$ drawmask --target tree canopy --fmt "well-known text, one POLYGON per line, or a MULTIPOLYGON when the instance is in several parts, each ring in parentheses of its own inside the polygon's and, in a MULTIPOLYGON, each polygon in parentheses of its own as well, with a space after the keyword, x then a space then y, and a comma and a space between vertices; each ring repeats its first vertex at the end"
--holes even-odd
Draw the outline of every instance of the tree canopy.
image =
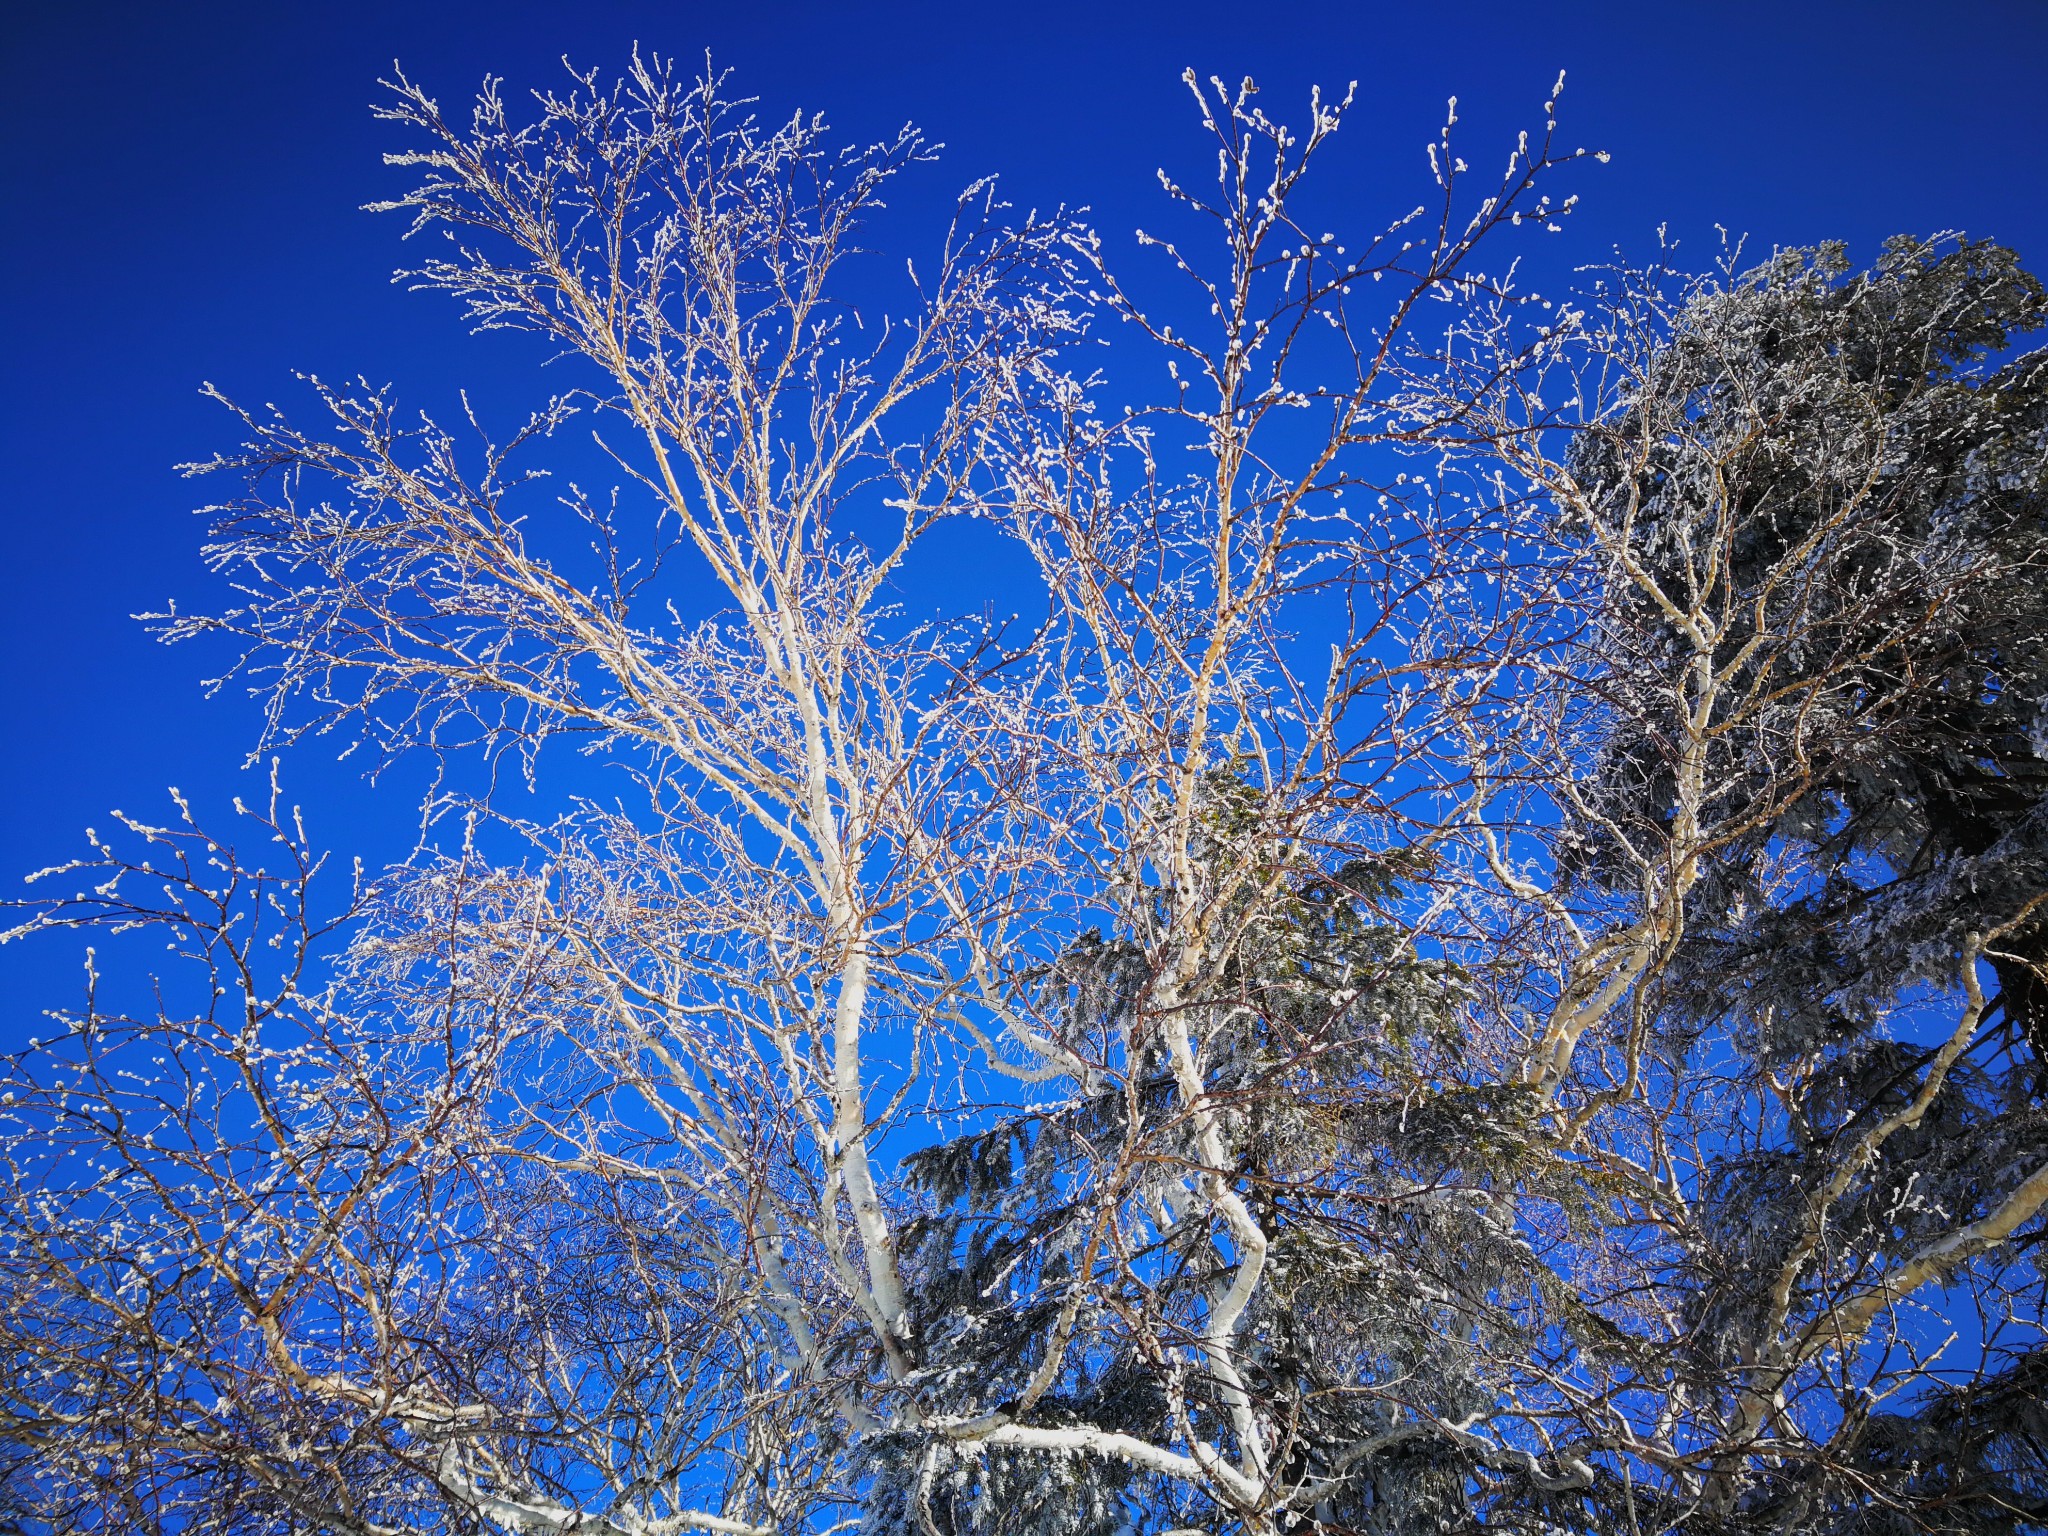
POLYGON ((509 431, 407 415, 389 390, 310 383, 312 426, 233 406, 243 445, 203 466, 219 607, 156 617, 165 638, 220 648, 266 707, 265 754, 325 743, 435 767, 422 852, 391 870, 332 869, 287 798, 96 833, 9 937, 92 934, 86 999, 7 1070, 0 1120, 0 1511, 24 1530, 565 1536, 964 1536, 2029 1532, 2048 1528, 2040 1246, 2048 1197, 2048 395, 2048 290, 1994 243, 1900 237, 1865 271, 1834 245, 1686 273, 1616 269, 1547 301, 1510 280, 1518 246, 1565 230, 1555 100, 1480 189, 1445 124, 1414 210, 1340 235, 1315 178, 1350 103, 1317 95, 1292 130, 1243 85, 1187 78, 1204 149, 1129 273, 1079 216, 1016 212, 981 182, 891 289, 860 247, 893 180, 931 158, 917 134, 855 148, 648 57, 516 104, 492 83, 462 119, 401 76, 381 111, 413 135, 415 281, 555 354, 532 414, 509 431), (502 785, 568 783, 544 815, 502 785), (619 488, 589 491, 587 436, 619 488))

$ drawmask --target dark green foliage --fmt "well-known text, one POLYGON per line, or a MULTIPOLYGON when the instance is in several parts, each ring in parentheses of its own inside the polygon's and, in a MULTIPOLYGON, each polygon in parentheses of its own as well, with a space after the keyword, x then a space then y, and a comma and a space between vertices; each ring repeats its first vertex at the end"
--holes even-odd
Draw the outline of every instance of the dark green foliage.
MULTIPOLYGON (((2048 323, 2048 293, 2011 252, 1990 243, 1925 242, 1894 239, 1872 271, 1853 274, 1841 246, 1783 252, 1733 286, 1696 300, 1658 358, 1631 414, 1582 440, 1576 470, 1615 505, 1634 500, 1642 547, 1669 558, 1732 505, 1720 663, 1753 645, 1749 676, 1767 675, 1781 705, 1722 745, 1723 804, 1761 813, 1717 864, 1703 918, 1722 921, 1694 947, 1695 1007, 1711 1009, 1737 974, 1775 1005, 1781 1046, 1855 1030, 1868 1011, 1947 962, 1966 933, 2003 923, 2048 882, 2048 353, 2009 354, 2018 339, 2048 323), (1759 898, 1754 870, 1774 838, 1807 851, 1812 883, 1794 900, 1759 898), (1619 448, 1648 437, 1664 445, 1626 473, 1619 448)), ((1993 954, 2005 1022, 2048 1055, 2048 925, 2035 920, 1993 954)), ((1669 814, 1670 781, 1655 740, 1624 730, 1611 746, 1611 783, 1628 816, 1653 820, 1669 814)), ((1664 624, 1636 601, 1630 643, 1646 652, 1671 643, 1664 624)))
MULTIPOLYGON (((1526 1140, 1526 1094, 1458 1081, 1457 969, 1419 956, 1394 913, 1401 880, 1424 867, 1407 857, 1349 863, 1333 873, 1260 863, 1228 929, 1232 940, 1198 998, 1205 1092, 1226 1110, 1239 1184, 1269 1241, 1263 1282, 1241 1329, 1244 1380, 1267 1422, 1282 1424, 1286 1479, 1326 1478, 1316 1529, 1382 1532, 1458 1529, 1467 1520, 1472 1468, 1455 1445, 1413 1429, 1413 1409, 1459 1421, 1493 1401, 1481 1377, 1488 1344, 1522 1331, 1537 1291, 1528 1246, 1472 1182, 1475 1168, 1512 1166, 1526 1140)), ((1161 1445, 1179 1440, 1170 1387, 1177 1384, 1196 1434, 1227 1446, 1231 1434, 1219 1384, 1197 1373, 1176 1378, 1150 1339, 1195 1336, 1235 1260, 1207 1219, 1174 1220, 1178 1186, 1198 1184, 1185 1104, 1147 1016, 1153 968, 1139 941, 1090 933, 1074 943, 1042 985, 1081 1035, 1108 1031, 1127 1039, 1131 1071, 1094 1093, 910 1155, 906 1169, 932 1207, 907 1228, 925 1402, 955 1415, 1008 1414, 1042 1360, 1069 1295, 1086 1292, 1066 1364, 1028 1414, 1034 1425, 1095 1425, 1161 1445)), ((1121 1507, 1136 1529, 1232 1529, 1231 1514, 1109 1460, 1024 1458, 903 1435, 877 1454, 869 1529, 918 1533, 921 1496, 938 1531, 1108 1532, 1100 1511, 1121 1507)), ((1214 872, 1260 853, 1253 791, 1223 777, 1211 782, 1214 872)))
MULTIPOLYGON (((1704 812, 1718 828, 1677 949, 1654 996, 1666 1059, 1681 1064, 1719 1031, 1737 1053, 1731 1077, 1791 1116, 1733 1128, 1718 1138, 1700 1194, 1688 1346, 1704 1379, 1750 1362, 1806 1200, 1860 1135, 1913 1100, 1955 1019, 1958 964, 1970 934, 1988 934, 1985 1026, 1919 1121, 1890 1136, 1846 1188, 1828 1223, 1837 1276, 1841 1286, 1933 1243, 1961 1217, 1986 1209, 2048 1153, 2048 912, 2035 905, 2048 890, 2048 353, 2015 350, 2048 322, 2048 290, 2007 250, 1986 242, 1898 240, 1869 272, 1853 272, 1840 246, 1784 252, 1734 282, 1699 289, 1648 362, 1625 411, 1580 439, 1571 467, 1667 591, 1702 591, 1725 624, 1711 659, 1756 706, 1711 742, 1704 812)), ((2037 1348, 1904 1395, 1881 1412, 1846 1409, 1826 1451, 1773 1469, 1718 1518, 1731 1530, 2009 1532, 2042 1530, 2041 1357, 2037 1348)), ((1653 725, 1667 704, 1628 687, 1685 651, 1679 627, 1640 591, 1612 583, 1604 645, 1616 687, 1594 793, 1616 835, 1582 834, 1570 851, 1574 875, 1594 885, 1628 878, 1622 848, 1664 836, 1678 811, 1674 748, 1653 725)), ((1987 1317, 2016 1302, 1981 1292, 1987 1317)))

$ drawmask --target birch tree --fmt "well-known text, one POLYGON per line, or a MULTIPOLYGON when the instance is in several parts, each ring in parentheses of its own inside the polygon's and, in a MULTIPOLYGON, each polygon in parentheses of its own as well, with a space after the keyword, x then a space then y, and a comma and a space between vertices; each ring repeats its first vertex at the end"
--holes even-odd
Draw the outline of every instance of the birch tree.
MULTIPOLYGON (((1079 1458, 1169 1494, 1046 1513, 1049 1529, 1193 1518, 1273 1531, 1312 1495, 1246 1369, 1272 1263, 1215 1067, 1244 1020, 1213 991, 1238 950, 1327 885, 1324 865, 1395 855, 1400 775, 1426 753, 1418 701, 1452 626, 1426 595, 1476 557, 1470 529, 1407 510, 1366 518, 1374 450, 1430 435, 1388 411, 1389 359, 1424 302, 1493 292, 1475 252, 1513 223, 1552 220, 1549 148, 1518 148, 1496 190, 1469 207, 1448 133, 1431 151, 1435 200, 1354 243, 1312 230, 1294 203, 1347 105, 1315 97, 1303 135, 1265 117, 1251 88, 1189 83, 1219 171, 1208 194, 1166 188, 1223 251, 1222 275, 1163 243, 1209 315, 1192 341, 1123 291, 1094 234, 1065 216, 1016 218, 982 182, 892 300, 857 308, 841 286, 863 224, 924 141, 837 150, 815 118, 763 124, 720 87, 643 59, 617 84, 584 74, 520 112, 492 82, 463 122, 402 76, 382 113, 423 146, 392 157, 419 182, 389 205, 435 244, 413 280, 455 297, 474 326, 532 331, 584 371, 511 434, 405 417, 388 391, 312 381, 323 425, 238 409, 246 446, 199 468, 246 487, 213 509, 208 559, 239 595, 226 612, 161 617, 166 634, 238 647, 226 676, 268 701, 267 749, 352 737, 376 764, 416 754, 542 773, 562 742, 609 754, 632 790, 539 825, 452 790, 429 807, 456 839, 314 916, 317 856, 281 804, 253 817, 263 860, 187 821, 101 842, 26 926, 156 930, 205 975, 189 1000, 171 980, 136 1013, 91 996, 56 1050, 25 1061, 13 1106, 8 1428, 24 1507, 76 1526, 756 1533, 811 1528, 845 1507, 934 1527, 934 1479, 960 1459, 1011 1455, 1056 1484, 1079 1458), (939 1209, 905 1157, 963 1121, 1148 1094, 1161 1073, 1173 1105, 1135 1118, 1113 1160, 1068 1181, 1084 1221, 1008 1408, 928 1315, 937 1253, 906 1238, 939 1209), (1173 1410, 1151 1426, 1054 1414, 1112 1300, 1096 1282, 1165 1211, 1206 1275, 1198 1292, 1130 1314, 1131 1338, 1173 1410), (974 517, 1035 571, 1046 618, 1020 628, 899 613, 894 594, 935 525, 974 517), (1165 349, 1170 393, 1158 410, 1111 409, 1069 358, 1098 311, 1165 349), (1135 954, 1146 978, 1128 1019, 1069 1006, 1075 954, 1135 954), (541 491, 539 458, 587 424, 623 483, 615 497, 541 491), (1289 613, 1328 618, 1302 672, 1289 613), (1193 448, 1212 468, 1190 479, 1166 460, 1193 448)), ((1412 946, 1375 938, 1374 965, 1419 975, 1412 946)))

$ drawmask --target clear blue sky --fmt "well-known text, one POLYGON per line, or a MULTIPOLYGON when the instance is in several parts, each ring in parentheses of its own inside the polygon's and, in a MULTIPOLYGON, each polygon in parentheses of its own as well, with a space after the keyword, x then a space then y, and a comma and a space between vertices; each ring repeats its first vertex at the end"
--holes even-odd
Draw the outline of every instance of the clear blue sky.
MULTIPOLYGON (((378 158, 395 141, 365 110, 394 56, 452 106, 489 70, 518 86, 553 81, 559 56, 614 66, 638 42, 690 58, 708 47, 768 109, 817 108, 856 137, 914 120, 949 145, 942 169, 918 184, 936 208, 961 181, 1000 171, 1017 203, 1085 202, 1112 237, 1155 215, 1154 166, 1195 152, 1179 69, 1259 76, 1281 116, 1313 81, 1361 80, 1362 108, 1344 138, 1345 189, 1366 221, 1412 203, 1422 148, 1454 92, 1478 157, 1501 150, 1565 67, 1564 136, 1614 153, 1612 166, 1584 180, 1585 211, 1567 250, 1597 261, 1615 244, 1646 252, 1664 221, 1704 258, 1716 223, 1749 233, 1757 248, 1840 236, 1864 256, 1889 232, 1958 228, 2007 240, 2048 271, 2048 0, 1952 0, 1942 5, 1670 0, 1612 3, 1258 5, 1209 3, 859 4, 608 0, 223 4, 10 0, 1 21, 6 349, 0 391, 6 541, 0 559, 0 886, 77 848, 78 829, 116 806, 157 815, 171 782, 213 805, 251 789, 236 767, 254 732, 246 703, 200 701, 201 655, 156 647, 126 615, 171 599, 199 608, 219 599, 198 561, 194 488, 171 467, 230 444, 225 417, 195 396, 203 378, 250 402, 292 399, 291 369, 396 381, 407 399, 439 407, 487 362, 442 301, 390 287, 399 224, 356 210, 396 185, 378 158)), ((325 843, 379 859, 395 852, 408 807, 308 758, 290 776, 325 843)), ((31 1032, 25 1008, 8 1008, 0 1038, 31 1032)))

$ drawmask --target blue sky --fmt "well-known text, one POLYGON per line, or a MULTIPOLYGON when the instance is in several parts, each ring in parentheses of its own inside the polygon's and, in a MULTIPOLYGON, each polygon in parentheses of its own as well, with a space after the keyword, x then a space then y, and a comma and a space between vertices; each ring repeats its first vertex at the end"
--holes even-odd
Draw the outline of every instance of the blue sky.
MULTIPOLYGON (((532 3, 15 3, 0 23, 7 356, 0 378, 6 553, 0 560, 0 884, 77 849, 79 829, 117 806, 155 816, 174 782, 206 805, 257 789, 238 766, 255 730, 246 701, 200 699, 206 656, 157 646, 126 616, 145 607, 216 605, 189 509, 205 494, 171 468, 231 444, 226 417, 195 392, 209 378, 243 401, 294 400, 293 369, 395 382, 406 399, 439 409, 508 354, 467 338, 446 302, 389 285, 401 225, 357 210, 399 184, 378 158, 398 141, 366 110, 394 57, 452 107, 489 71, 520 87, 559 79, 557 59, 616 66, 637 42, 690 59, 708 48, 768 110, 818 109, 855 138, 914 120, 949 147, 898 211, 938 213, 965 180, 997 171, 1017 204, 1085 203, 1112 241, 1159 214, 1153 167, 1199 154, 1178 71, 1258 76, 1277 116, 1302 101, 1310 82, 1362 84, 1332 189, 1372 224, 1414 201, 1423 152, 1454 92, 1477 165, 1530 123, 1558 68, 1569 70, 1562 133, 1615 158, 1577 183, 1584 210, 1556 259, 1598 261, 1616 246, 1646 254, 1665 223, 1704 261, 1718 224, 1749 233, 1753 250, 1838 236, 1866 257, 1886 233, 1957 228, 2006 240, 2048 270, 2048 0, 1969 0, 1924 4, 1715 3, 1236 6, 1197 1, 1092 4, 532 3)), ((402 851, 409 805, 313 750, 289 771, 322 842, 378 860, 402 851)), ((0 1037, 31 1032, 26 1008, 8 1008, 0 1037)))

